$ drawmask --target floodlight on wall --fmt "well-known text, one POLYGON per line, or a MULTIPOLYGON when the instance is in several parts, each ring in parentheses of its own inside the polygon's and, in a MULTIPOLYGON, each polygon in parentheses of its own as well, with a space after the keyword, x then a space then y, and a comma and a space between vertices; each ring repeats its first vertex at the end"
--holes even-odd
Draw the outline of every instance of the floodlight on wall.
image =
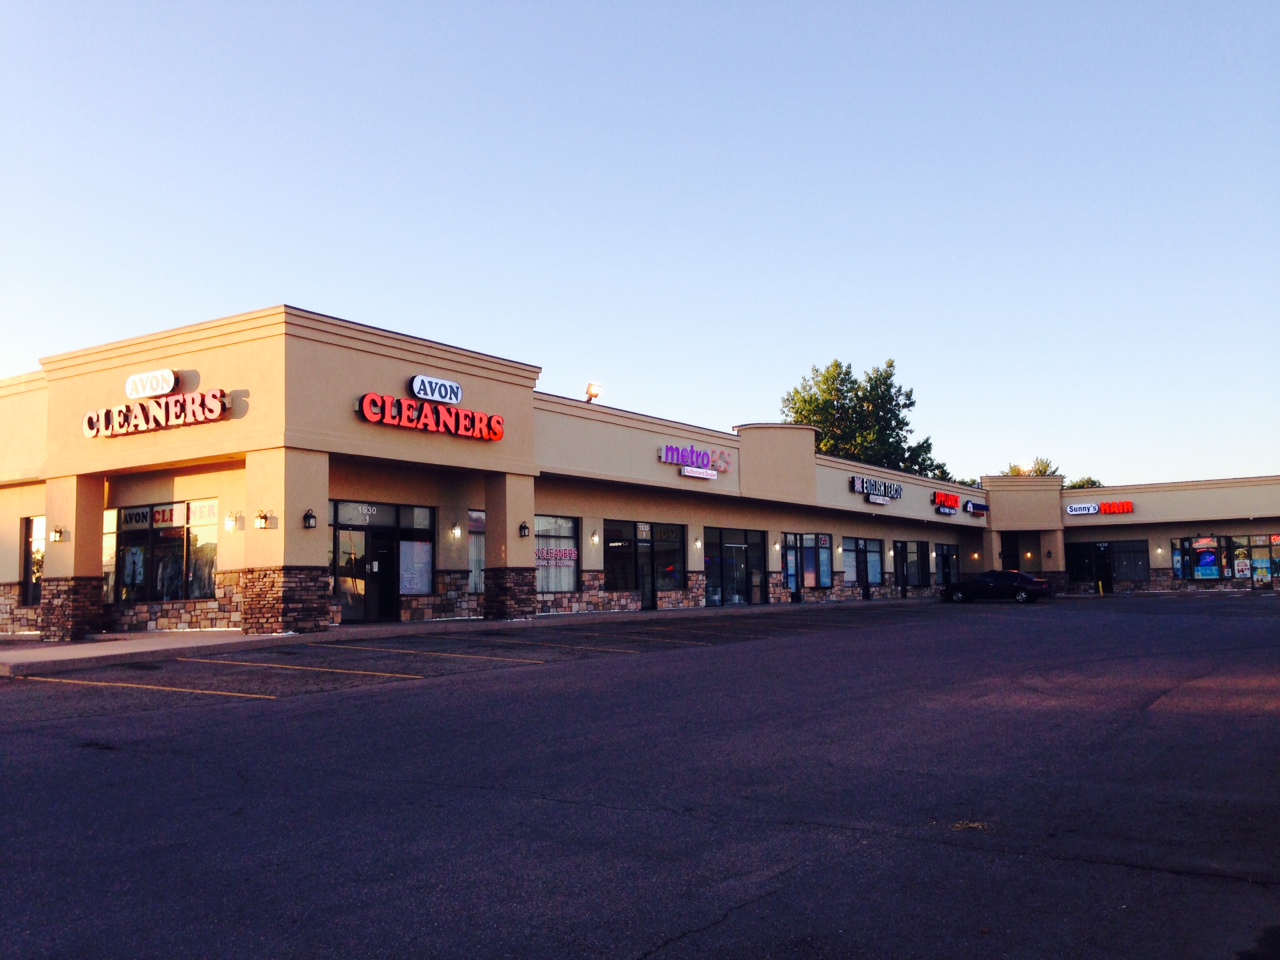
POLYGON ((55 526, 49 534, 48 539, 52 542, 62 542, 67 539, 69 535, 69 531, 59 526, 55 526))
POLYGON ((586 402, 589 403, 596 399, 598 399, 601 393, 601 386, 596 383, 588 383, 586 390, 586 402))
POLYGON ((269 518, 267 512, 263 510, 259 510, 255 518, 254 523, 255 528, 260 529, 266 529, 269 522, 269 518))
POLYGON ((302 518, 302 524, 305 529, 315 529, 317 526, 317 518, 312 509, 308 508, 302 518))
POLYGON ((456 522, 450 529, 450 534, 452 538, 456 540, 462 538, 462 529, 459 523, 456 522))
POLYGON ((527 522, 522 522, 519 527, 519 536, 522 538, 526 538, 530 536, 530 529, 527 522))

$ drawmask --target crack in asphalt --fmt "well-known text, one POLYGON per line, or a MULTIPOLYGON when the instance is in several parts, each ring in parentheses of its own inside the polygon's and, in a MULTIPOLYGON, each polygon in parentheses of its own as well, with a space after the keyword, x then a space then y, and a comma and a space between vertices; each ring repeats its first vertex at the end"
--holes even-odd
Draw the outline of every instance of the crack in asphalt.
MULTIPOLYGON (((685 930, 669 938, 650 950, 638 955, 634 960, 647 960, 684 939, 711 930, 727 921, 734 913, 770 897, 781 891, 784 887, 780 885, 730 906, 716 919, 702 926, 685 930)), ((792 865, 769 876, 767 881, 774 881, 796 870, 799 865, 792 865)))

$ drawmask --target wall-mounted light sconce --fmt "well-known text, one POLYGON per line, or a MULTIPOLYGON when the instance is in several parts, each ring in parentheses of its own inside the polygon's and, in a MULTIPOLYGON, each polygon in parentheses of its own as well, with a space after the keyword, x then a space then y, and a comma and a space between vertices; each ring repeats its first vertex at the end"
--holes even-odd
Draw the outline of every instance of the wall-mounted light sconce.
POLYGON ((1051 550, 1047 550, 1046 553, 1046 558, 1051 559, 1052 559, 1053 555, 1053 551, 1051 550))
POLYGON ((266 529, 269 522, 269 518, 267 512, 263 510, 259 510, 255 518, 254 523, 255 528, 260 529, 266 529))
POLYGON ((842 543, 841 545, 837 545, 836 550, 837 554, 843 553, 843 548, 842 543))
POLYGON ((586 402, 589 403, 600 397, 601 391, 601 386, 596 383, 588 383, 586 391, 586 402))
POLYGON ((450 535, 453 539, 457 540, 462 537, 462 529, 459 523, 455 522, 450 529, 450 535))
POLYGON ((696 549, 702 549, 702 541, 700 538, 696 538, 694 544, 696 549))
POLYGON ((225 529, 230 532, 236 530, 238 525, 237 517, 234 513, 229 511, 226 516, 224 523, 225 529))
POLYGON ((69 539, 69 530, 59 526, 55 526, 49 534, 48 539, 52 542, 62 542, 69 539))
POLYGON ((304 529, 315 529, 317 526, 317 518, 312 509, 308 508, 302 518, 302 522, 304 529))
POLYGON ((773 547, 776 552, 780 552, 781 547, 779 541, 775 541, 773 547))
POLYGON ((593 530, 590 539, 593 546, 598 545, 600 540, 599 535, 597 531, 593 530))
POLYGON ((527 522, 522 522, 519 527, 519 536, 522 538, 526 538, 530 536, 530 529, 527 522))
POLYGON ((976 552, 972 553, 972 558, 975 562, 976 561, 980 559, 980 554, 976 552))
POLYGON ((1162 555, 1163 551, 1162 547, 1158 546, 1157 549, 1157 553, 1162 555))
POLYGON ((1032 559, 1032 553, 1029 551, 1025 553, 1025 558, 1029 560, 1032 559))

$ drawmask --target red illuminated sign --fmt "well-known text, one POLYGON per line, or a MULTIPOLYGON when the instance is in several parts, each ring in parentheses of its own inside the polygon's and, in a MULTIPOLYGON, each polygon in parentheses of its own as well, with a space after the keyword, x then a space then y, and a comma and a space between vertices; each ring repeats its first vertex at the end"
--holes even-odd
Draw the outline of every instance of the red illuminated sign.
POLYGON ((438 404, 433 404, 410 398, 402 398, 371 392, 362 396, 359 402, 359 413, 367 422, 411 430, 441 433, 493 442, 501 441, 505 437, 503 416, 438 404))
POLYGON ((1099 509, 1099 513, 1104 514, 1130 514, 1134 512, 1134 504, 1130 501, 1121 501, 1117 502, 1105 502, 1100 504, 1099 509))

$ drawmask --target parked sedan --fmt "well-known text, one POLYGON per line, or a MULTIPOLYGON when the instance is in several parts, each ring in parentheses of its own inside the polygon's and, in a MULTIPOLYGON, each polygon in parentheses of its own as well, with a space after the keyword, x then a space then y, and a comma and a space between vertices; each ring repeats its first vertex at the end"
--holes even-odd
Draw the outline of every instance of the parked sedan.
POLYGON ((1013 570, 998 571, 992 570, 956 584, 942 586, 940 593, 942 599, 957 602, 967 602, 977 599, 1012 599, 1020 603, 1034 602, 1042 597, 1052 596, 1052 586, 1048 580, 1033 577, 1028 574, 1013 570))

